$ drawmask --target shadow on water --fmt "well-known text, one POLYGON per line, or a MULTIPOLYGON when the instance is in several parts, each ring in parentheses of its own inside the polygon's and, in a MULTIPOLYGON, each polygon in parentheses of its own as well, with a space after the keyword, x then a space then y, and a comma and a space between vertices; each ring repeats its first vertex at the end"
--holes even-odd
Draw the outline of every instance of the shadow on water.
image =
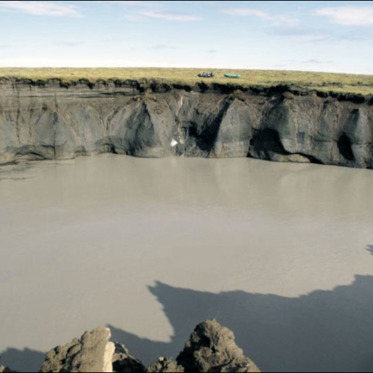
MULTIPOLYGON (((169 342, 159 342, 139 337, 110 325, 112 336, 111 340, 123 343, 129 349, 130 353, 148 364, 160 356, 176 357, 197 323, 215 317, 223 325, 229 328, 234 332, 237 344, 243 349, 245 354, 254 360, 262 371, 295 372, 319 371, 331 372, 344 371, 373 372, 373 275, 357 275, 352 284, 339 286, 329 291, 317 290, 296 298, 292 298, 269 294, 248 293, 243 291, 232 291, 213 293, 174 287, 158 281, 154 286, 149 286, 149 290, 163 306, 163 310, 174 330, 174 335, 169 342)), ((27 349, 21 350, 9 348, 0 354, 1 358, 0 363, 19 371, 38 371, 44 359, 44 353, 27 349)), ((373 244, 366 248, 373 256, 373 244)))
POLYGON ((1 352, 0 357, 0 365, 4 365, 10 367, 12 370, 24 372, 38 372, 44 360, 45 353, 38 351, 32 350, 27 348, 20 350, 13 348, 8 348, 3 352, 1 352))
MULTIPOLYGON (((171 356, 175 358, 183 347, 185 342, 198 322, 215 317, 223 325, 234 331, 237 343, 244 351, 246 355, 252 358, 263 371, 344 371, 373 372, 373 275, 357 275, 351 285, 339 286, 330 291, 314 291, 296 298, 291 298, 269 294, 260 294, 237 291, 222 292, 218 294, 174 287, 160 282, 148 288, 163 306, 164 311, 174 330, 174 335, 169 343, 152 341, 142 338, 109 325, 113 335, 112 340, 116 340, 126 345, 131 354, 140 358, 147 364, 153 361, 159 356, 171 356)), ((373 255, 373 245, 366 247, 373 255)))

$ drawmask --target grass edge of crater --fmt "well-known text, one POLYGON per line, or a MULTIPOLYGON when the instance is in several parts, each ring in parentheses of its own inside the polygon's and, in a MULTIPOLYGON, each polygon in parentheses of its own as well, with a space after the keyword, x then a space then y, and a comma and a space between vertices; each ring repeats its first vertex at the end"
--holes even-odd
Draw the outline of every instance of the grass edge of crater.
POLYGON ((34 82, 58 79, 65 84, 69 84, 83 80, 87 80, 91 85, 101 81, 106 81, 110 80, 117 81, 133 80, 139 82, 147 83, 152 82, 161 84, 193 86, 200 83, 211 84, 231 85, 243 87, 257 86, 268 87, 282 85, 292 85, 307 90, 315 90, 325 92, 333 92, 339 94, 359 94, 364 96, 373 95, 373 75, 299 71, 279 70, 205 69, 201 68, 12 68, 0 68, 0 79, 30 80, 34 82), (205 71, 212 72, 216 75, 212 78, 201 78, 196 75, 205 71), (236 73, 242 76, 237 79, 224 77, 224 73, 236 73))

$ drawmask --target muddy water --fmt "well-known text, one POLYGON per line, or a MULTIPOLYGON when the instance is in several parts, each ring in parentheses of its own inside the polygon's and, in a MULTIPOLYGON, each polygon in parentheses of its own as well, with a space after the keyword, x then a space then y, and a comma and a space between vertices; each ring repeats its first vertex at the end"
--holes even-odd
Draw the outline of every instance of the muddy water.
MULTIPOLYGON (((268 294, 294 299, 317 290, 333 291, 334 287, 353 284, 356 275, 373 275, 373 258, 368 247, 373 244, 373 171, 304 164, 276 163, 250 159, 189 159, 185 158, 145 159, 111 155, 104 155, 57 162, 47 161, 0 168, 0 353, 7 364, 27 359, 34 365, 40 357, 38 353, 67 342, 84 331, 102 325, 110 325, 137 338, 165 345, 178 333, 165 311, 165 307, 148 288, 160 283, 173 287, 217 294, 239 290, 251 294, 268 294)), ((200 321, 197 302, 191 306, 195 313, 187 321, 194 325, 200 321)))

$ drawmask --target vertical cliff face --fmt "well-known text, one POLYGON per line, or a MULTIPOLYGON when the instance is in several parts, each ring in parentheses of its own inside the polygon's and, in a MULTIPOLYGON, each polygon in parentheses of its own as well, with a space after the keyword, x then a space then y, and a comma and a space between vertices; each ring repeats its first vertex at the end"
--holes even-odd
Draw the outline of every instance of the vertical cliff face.
POLYGON ((133 81, 120 82, 108 81, 91 84, 85 80, 64 86, 58 79, 37 83, 28 81, 2 80, 0 84, 0 164, 23 159, 63 159, 104 152, 110 152, 145 157, 187 156, 194 157, 252 157, 277 161, 309 162, 365 168, 373 168, 373 104, 368 100, 358 96, 348 97, 290 90, 283 87, 275 87, 268 89, 240 90, 229 87, 199 85, 192 87, 153 86, 146 89, 133 81))

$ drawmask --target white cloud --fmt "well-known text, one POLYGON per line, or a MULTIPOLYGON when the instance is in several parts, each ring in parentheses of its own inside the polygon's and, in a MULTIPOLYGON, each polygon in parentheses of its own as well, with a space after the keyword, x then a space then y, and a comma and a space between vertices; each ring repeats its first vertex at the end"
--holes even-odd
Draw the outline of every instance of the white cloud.
POLYGON ((292 17, 282 16, 272 16, 270 20, 271 21, 273 26, 286 27, 296 27, 300 25, 300 21, 297 19, 292 17))
POLYGON ((309 34, 305 33, 305 34, 294 35, 291 37, 295 40, 300 41, 305 41, 303 42, 310 41, 320 41, 329 39, 331 37, 327 34, 309 34))
POLYGON ((49 2, 17 1, 0 1, 0 10, 2 9, 18 11, 29 14, 34 15, 59 16, 81 17, 81 16, 76 9, 76 7, 71 5, 63 5, 49 2))
POLYGON ((102 1, 96 1, 96 3, 115 4, 123 6, 122 5, 138 6, 142 6, 146 3, 148 2, 144 1, 121 1, 123 0, 115 1, 104 0, 102 1))
POLYGON ((224 11, 224 13, 232 15, 243 16, 254 16, 258 17, 262 19, 269 19, 270 17, 268 14, 262 11, 253 9, 245 8, 232 8, 224 11))
POLYGON ((139 13, 147 17, 156 18, 169 20, 176 21, 198 21, 203 20, 203 18, 195 16, 184 14, 173 13, 154 11, 147 11, 139 13))
POLYGON ((272 15, 267 13, 263 11, 258 10, 249 8, 230 8, 232 9, 227 9, 223 12, 230 15, 241 16, 253 16, 259 18, 264 21, 269 21, 273 26, 288 27, 297 27, 300 23, 298 19, 291 17, 280 15, 272 15))
POLYGON ((98 3, 113 4, 121 6, 127 8, 137 9, 139 8, 152 9, 159 8, 160 4, 160 2, 156 1, 143 1, 145 0, 137 1, 121 1, 123 0, 117 1, 111 1, 106 0, 102 1, 95 1, 98 3))
POLYGON ((336 7, 334 8, 321 8, 316 10, 316 14, 323 16, 327 16, 331 18, 335 23, 346 26, 373 26, 373 7, 336 7))
POLYGON ((200 21, 205 18, 189 14, 181 13, 168 12, 164 10, 165 6, 164 2, 158 1, 101 1, 104 3, 116 4, 121 5, 126 12, 124 18, 130 21, 135 21, 133 22, 144 20, 144 17, 163 19, 173 21, 200 21))

